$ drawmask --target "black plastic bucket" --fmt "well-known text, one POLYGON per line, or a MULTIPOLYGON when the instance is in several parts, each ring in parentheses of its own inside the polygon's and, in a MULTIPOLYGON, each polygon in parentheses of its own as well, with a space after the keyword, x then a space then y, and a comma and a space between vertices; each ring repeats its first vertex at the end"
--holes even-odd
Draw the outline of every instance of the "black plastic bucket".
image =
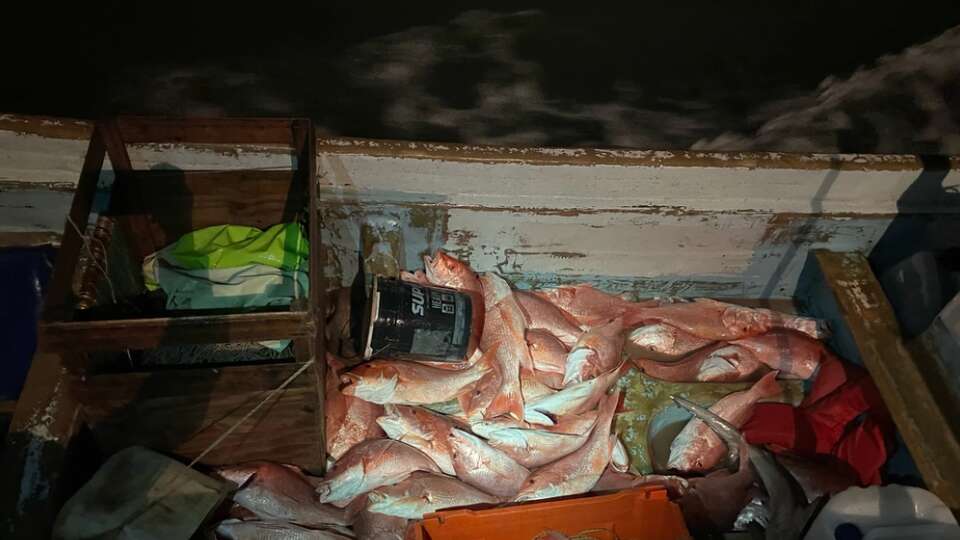
POLYGON ((363 339, 363 356, 367 359, 377 357, 455 362, 462 362, 473 352, 478 336, 472 339, 473 302, 471 296, 453 289, 417 284, 395 279, 376 276, 367 301, 363 339))

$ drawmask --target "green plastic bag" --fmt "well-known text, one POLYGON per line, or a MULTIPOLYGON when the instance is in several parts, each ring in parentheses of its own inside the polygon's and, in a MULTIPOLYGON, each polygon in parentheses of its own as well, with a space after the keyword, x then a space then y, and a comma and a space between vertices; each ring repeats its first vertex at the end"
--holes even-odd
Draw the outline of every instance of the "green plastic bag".
POLYGON ((218 225, 196 230, 182 236, 175 242, 145 260, 143 271, 146 288, 151 291, 158 289, 155 267, 158 258, 172 266, 187 270, 238 268, 259 264, 290 271, 302 270, 307 272, 307 262, 309 255, 309 243, 298 223, 280 223, 263 231, 253 227, 234 225, 218 225))
POLYGON ((186 234, 179 239, 164 254, 164 259, 182 268, 191 269, 218 268, 233 268, 256 264, 261 264, 287 270, 297 270, 302 268, 309 255, 309 244, 297 223, 284 223, 275 225, 263 231, 253 227, 233 225, 221 225, 204 228, 186 234))

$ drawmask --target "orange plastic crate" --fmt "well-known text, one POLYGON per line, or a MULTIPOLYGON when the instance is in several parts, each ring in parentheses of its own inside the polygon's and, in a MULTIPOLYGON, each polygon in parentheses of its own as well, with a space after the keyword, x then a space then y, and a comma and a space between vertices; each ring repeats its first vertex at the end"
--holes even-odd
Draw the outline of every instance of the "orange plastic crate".
POLYGON ((558 531, 569 536, 580 535, 599 540, 677 540, 690 538, 679 507, 668 499, 666 490, 661 487, 643 487, 605 495, 599 495, 534 502, 481 510, 457 509, 428 514, 408 531, 408 540, 532 540, 543 537, 542 532, 549 530, 558 531))

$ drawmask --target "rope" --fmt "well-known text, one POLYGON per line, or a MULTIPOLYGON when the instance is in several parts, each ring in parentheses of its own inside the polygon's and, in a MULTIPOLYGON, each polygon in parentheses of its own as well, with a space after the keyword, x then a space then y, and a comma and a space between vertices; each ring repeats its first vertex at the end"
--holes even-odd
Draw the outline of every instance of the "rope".
MULTIPOLYGON (((72 220, 71 216, 67 214, 67 220, 80 237, 83 246, 86 250, 90 261, 102 274, 108 284, 113 303, 116 304, 117 300, 114 286, 107 270, 108 261, 105 256, 102 266, 98 261, 90 245, 90 240, 85 233, 81 231, 77 224, 72 220)), ((99 242, 106 256, 106 246, 98 239, 93 238, 99 242)))
POLYGON ((274 389, 252 409, 230 427, 188 464, 190 469, 224 440, 241 424, 248 419, 254 414, 267 402, 275 395, 283 390, 316 361, 312 359, 308 361, 282 383, 274 389))
MULTIPOLYGON (((77 224, 73 221, 71 216, 67 213, 66 217, 68 222, 78 234, 87 253, 90 263, 101 272, 108 285, 111 298, 114 304, 118 304, 114 285, 109 275, 109 266, 106 245, 99 239, 92 236, 88 237, 85 233, 81 231, 77 224), (91 239, 98 242, 104 255, 103 265, 99 264, 96 256, 90 244, 91 239)), ((129 349, 125 349, 125 353, 128 359, 131 368, 134 367, 134 361, 131 353, 129 349)))

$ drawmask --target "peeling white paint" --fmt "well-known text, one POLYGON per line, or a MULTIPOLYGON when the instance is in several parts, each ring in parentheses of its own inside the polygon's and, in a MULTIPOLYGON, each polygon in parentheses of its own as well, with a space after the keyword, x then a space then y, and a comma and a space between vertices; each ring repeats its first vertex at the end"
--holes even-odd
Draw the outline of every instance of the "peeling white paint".
POLYGON ((857 302, 856 307, 859 313, 865 309, 869 310, 879 307, 879 303, 864 291, 862 282, 858 280, 853 281, 845 280, 837 280, 836 282, 839 287, 848 290, 857 302))
MULTIPOLYGON (((358 200, 376 202, 380 194, 389 193, 390 202, 441 200, 450 205, 528 208, 629 209, 655 206, 678 207, 690 211, 735 212, 811 213, 894 214, 898 212, 960 211, 960 208, 943 208, 944 198, 936 197, 919 201, 911 208, 898 208, 898 199, 917 178, 918 171, 902 170, 889 171, 782 169, 695 166, 673 167, 569 164, 489 163, 398 157, 321 154, 318 161, 320 184, 325 194, 344 189, 347 195, 358 200)), ((960 185, 960 172, 949 172, 943 184, 944 190, 960 185)))

